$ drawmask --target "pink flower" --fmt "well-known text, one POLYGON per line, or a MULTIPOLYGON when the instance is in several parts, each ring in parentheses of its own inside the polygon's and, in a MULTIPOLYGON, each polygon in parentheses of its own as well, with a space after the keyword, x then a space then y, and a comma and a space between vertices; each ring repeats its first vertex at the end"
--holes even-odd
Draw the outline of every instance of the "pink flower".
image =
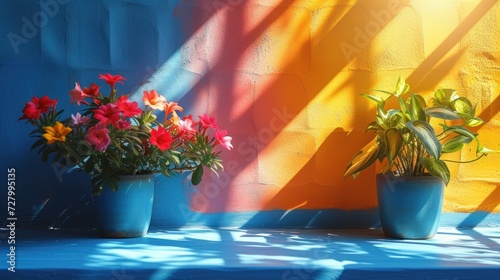
POLYGON ((215 136, 217 140, 218 143, 225 148, 229 150, 231 150, 233 147, 231 143, 232 137, 228 136, 225 135, 227 135, 227 131, 225 130, 217 130, 215 134, 215 136))
POLYGON ((141 114, 142 113, 142 109, 138 107, 138 103, 129 101, 127 96, 122 96, 118 98, 117 106, 122 112, 125 117, 133 117, 141 114))
POLYGON ((69 94, 71 98, 70 103, 74 103, 75 101, 79 106, 82 103, 89 105, 88 104, 88 103, 83 99, 87 97, 91 97, 83 92, 79 84, 80 83, 75 83, 75 88, 69 92, 69 94))
POLYGON ((32 97, 31 101, 27 102, 25 105, 24 109, 22 110, 23 116, 19 119, 30 119, 37 120, 39 119, 41 114, 44 114, 48 112, 50 108, 56 105, 57 103, 57 99, 53 100, 52 100, 47 96, 42 96, 41 98, 33 97, 32 97))
POLYGON ((211 116, 208 116, 206 113, 202 116, 198 116, 203 127, 204 128, 206 129, 210 127, 216 129, 218 128, 218 125, 215 120, 215 117, 211 116))
POLYGON ((163 126, 158 126, 156 130, 153 129, 151 132, 150 139, 149 139, 151 144, 157 146, 162 152, 170 148, 172 142, 172 138, 169 132, 165 130, 163 126))
POLYGON ((91 119, 86 116, 81 116, 80 112, 75 115, 71 114, 71 120, 72 118, 71 124, 74 126, 79 126, 87 124, 90 120, 91 119))
POLYGON ((194 126, 192 118, 185 118, 182 120, 180 120, 178 126, 181 130, 181 134, 183 138, 188 139, 189 139, 195 135, 196 131, 196 129, 192 126, 194 126))
POLYGON ((144 91, 144 96, 142 99, 145 105, 149 106, 153 109, 161 110, 162 111, 164 110, 167 103, 165 97, 162 96, 158 94, 155 90, 151 90, 150 92, 144 91))
POLYGON ((115 124, 120 118, 120 114, 121 112, 119 108, 115 105, 110 103, 111 104, 102 105, 97 109, 93 110, 94 114, 94 118, 99 120, 101 124, 115 124))
POLYGON ((95 146, 95 150, 100 152, 104 152, 107 148, 111 141, 110 137, 109 136, 109 131, 102 123, 98 123, 98 124, 94 126, 89 128, 87 134, 86 134, 84 139, 91 145, 95 146))

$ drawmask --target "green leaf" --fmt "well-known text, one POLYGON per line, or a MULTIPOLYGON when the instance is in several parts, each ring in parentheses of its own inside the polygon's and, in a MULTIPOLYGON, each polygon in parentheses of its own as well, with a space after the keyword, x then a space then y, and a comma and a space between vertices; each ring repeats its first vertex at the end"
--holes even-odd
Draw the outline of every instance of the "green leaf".
POLYGON ((410 101, 410 112, 411 120, 413 121, 417 120, 424 121, 426 120, 426 116, 424 110, 423 111, 423 106, 425 106, 425 100, 423 104, 421 98, 421 96, 413 94, 411 94, 410 101))
POLYGON ((43 135, 45 133, 43 129, 36 129, 32 131, 29 134, 30 137, 43 137, 40 135, 43 135))
POLYGON ((457 93, 456 95, 456 90, 452 89, 439 89, 435 92, 434 96, 440 104, 443 104, 450 103, 454 100, 458 98, 457 93))
POLYGON ((61 157, 65 156, 62 151, 60 151, 56 153, 53 160, 54 161, 58 162, 61 158, 61 157))
POLYGON ((379 106, 378 105, 377 110, 376 121, 381 127, 385 129, 389 124, 388 123, 389 114, 385 111, 385 109, 379 106))
POLYGON ((404 94, 409 91, 409 86, 402 77, 399 77, 397 83, 396 88, 394 92, 394 95, 398 97, 404 94))
POLYGON ((364 147, 355 155, 346 169, 345 174, 344 172, 344 177, 350 176, 358 173, 363 170, 367 168, 376 161, 380 154, 381 148, 378 140, 376 136, 373 140, 364 147))
POLYGON ((460 135, 466 136, 474 140, 477 144, 477 146, 476 153, 480 153, 481 149, 485 149, 484 148, 479 141, 479 140, 474 133, 467 129, 467 128, 459 126, 450 126, 442 125, 445 131, 447 131, 447 132, 451 131, 460 135))
POLYGON ((492 153, 500 153, 500 151, 496 150, 492 150, 487 148, 483 146, 482 145, 478 152, 479 153, 489 154, 492 153))
POLYGON ((386 155, 389 162, 389 165, 392 165, 394 159, 398 155, 403 144, 403 139, 401 135, 397 129, 395 128, 391 128, 385 131, 386 155))
POLYGON ((433 107, 425 109, 425 112, 428 116, 447 120, 455 120, 460 118, 460 116, 456 113, 447 107, 437 106, 438 107, 433 107))
POLYGON ((468 120, 474 117, 475 111, 472 106, 471 102, 466 98, 464 97, 460 97, 453 101, 452 104, 454 108, 458 115, 462 117, 464 120, 468 120))
POLYGON ((442 147, 442 152, 445 153, 452 153, 461 150, 464 145, 470 143, 473 139, 468 136, 462 135, 458 135, 454 137, 445 142, 442 147))
POLYGON ((375 118, 376 119, 376 123, 382 128, 382 130, 386 129, 388 126, 385 122, 383 118, 377 115, 375 118))
POLYGON ((477 117, 472 117, 474 118, 470 118, 466 123, 469 127, 476 127, 480 125, 484 124, 484 122, 481 118, 477 117))
POLYGON ((377 131, 382 130, 384 129, 375 121, 374 121, 370 123, 367 128, 366 131, 373 130, 377 131))
POLYGON ((404 98, 398 97, 398 100, 401 111, 405 114, 408 114, 409 116, 409 112, 406 100, 404 98))
POLYGON ((53 143, 52 145, 48 146, 48 148, 47 149, 43 151, 42 156, 42 162, 47 162, 48 160, 49 155, 55 151, 53 144, 54 145, 53 143))
POLYGON ((445 184, 447 186, 450 180, 450 172, 445 162, 438 159, 426 157, 425 157, 421 159, 422 164, 427 170, 431 175, 441 178, 445 184))
POLYGON ((421 95, 417 94, 413 94, 415 98, 418 102, 421 108, 426 108, 427 106, 427 104, 425 100, 421 95))
POLYGON ((399 110, 389 110, 388 112, 390 116, 389 121, 389 126, 392 127, 396 127, 400 129, 404 128, 407 120, 406 116, 399 110))
POLYGON ((385 103, 385 101, 384 99, 380 97, 367 94, 360 95, 367 99, 375 103, 379 106, 384 107, 385 103))
MULTIPOLYGON (((100 158, 101 166, 103 174, 112 174, 113 172, 113 170, 109 161, 108 160, 108 156, 104 155, 103 154, 100 158)), ((110 155, 109 152, 108 155, 110 155)), ((110 156, 109 158, 111 158, 110 156)))
POLYGON ((94 163, 92 159, 92 157, 89 157, 85 163, 84 164, 84 168, 85 172, 90 173, 94 168, 94 163))
POLYGON ((142 145, 142 140, 138 137, 130 135, 126 137, 128 138, 126 139, 128 139, 132 140, 129 142, 131 142, 135 141, 137 144, 142 145))
POLYGON ((377 116, 380 116, 384 121, 388 118, 389 114, 387 112, 383 107, 379 106, 377 106, 377 116))
POLYGON ((407 127, 414 132, 417 137, 419 138, 429 154, 431 154, 435 159, 439 159, 442 151, 442 147, 441 144, 437 138, 434 130, 431 125, 423 121, 417 120, 413 122, 407 122, 407 127))
POLYGON ((170 161, 174 162, 175 165, 180 165, 181 163, 181 161, 178 155, 172 155, 168 157, 170 160, 170 161))
POLYGON ((38 147, 42 145, 47 143, 47 140, 44 138, 42 138, 38 140, 31 146, 31 151, 32 151, 38 147))
POLYGON ((203 174, 203 166, 201 165, 199 165, 194 171, 192 175, 192 179, 191 180, 193 185, 197 185, 201 182, 203 174))

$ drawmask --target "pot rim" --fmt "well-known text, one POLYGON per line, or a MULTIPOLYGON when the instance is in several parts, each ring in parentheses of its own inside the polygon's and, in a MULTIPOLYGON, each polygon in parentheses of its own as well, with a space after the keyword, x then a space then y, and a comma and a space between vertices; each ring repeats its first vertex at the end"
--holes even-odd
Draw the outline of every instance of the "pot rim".
POLYGON ((394 180, 414 181, 442 181, 442 179, 438 177, 432 175, 428 173, 418 176, 397 176, 391 173, 387 174, 380 173, 376 174, 377 179, 378 178, 384 178, 384 179, 388 177, 394 180))
POLYGON ((143 179, 150 179, 156 174, 152 173, 147 173, 149 174, 143 174, 125 175, 120 175, 118 176, 120 181, 140 180, 143 179))

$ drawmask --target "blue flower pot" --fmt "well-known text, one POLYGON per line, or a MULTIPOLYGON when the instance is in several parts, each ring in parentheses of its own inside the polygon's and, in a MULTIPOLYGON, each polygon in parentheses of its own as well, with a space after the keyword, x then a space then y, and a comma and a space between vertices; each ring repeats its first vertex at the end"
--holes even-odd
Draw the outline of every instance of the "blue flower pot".
POLYGON ((154 178, 151 173, 146 175, 140 175, 120 176, 117 191, 112 191, 109 186, 105 186, 102 192, 96 199, 98 214, 99 228, 103 235, 107 237, 118 238, 128 238, 144 236, 148 231, 151 219, 154 194, 154 178))
POLYGON ((428 239, 434 237, 437 231, 441 214, 444 189, 444 182, 439 178, 433 176, 399 177, 391 175, 378 174, 376 178, 379 209, 379 214, 384 234, 388 237, 402 239, 428 239))

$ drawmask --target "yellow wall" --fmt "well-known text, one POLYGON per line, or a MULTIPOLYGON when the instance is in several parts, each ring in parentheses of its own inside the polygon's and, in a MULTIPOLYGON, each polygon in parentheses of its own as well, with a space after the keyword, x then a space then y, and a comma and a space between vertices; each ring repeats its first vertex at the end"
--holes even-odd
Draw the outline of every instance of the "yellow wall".
MULTIPOLYGON (((374 107, 358 95, 372 88, 392 90, 398 77, 404 77, 414 90, 427 96, 439 87, 454 88, 477 104, 477 112, 487 123, 478 129, 479 137, 487 148, 500 150, 500 4, 493 0, 449 1, 401 1, 395 0, 373 1, 238 1, 219 10, 202 24, 198 32, 210 54, 196 54, 210 65, 209 106, 233 134, 235 149, 226 159, 226 170, 219 179, 207 180, 192 200, 193 210, 210 212, 231 211, 252 211, 278 209, 366 209, 377 206, 374 179, 376 167, 365 171, 355 180, 342 178, 345 167, 354 154, 373 137, 363 131, 374 116, 374 107), (230 101, 215 97, 221 91, 230 96, 230 101), (201 203, 216 190, 217 194, 207 198, 211 203, 201 203)), ((467 212, 477 210, 500 212, 500 153, 473 164, 451 164, 452 180, 446 189, 444 209, 450 212, 467 212)), ((472 146, 470 150, 457 155, 457 159, 468 160, 474 158, 472 146)), ((201 39, 194 35, 191 43, 194 47, 201 39)))

